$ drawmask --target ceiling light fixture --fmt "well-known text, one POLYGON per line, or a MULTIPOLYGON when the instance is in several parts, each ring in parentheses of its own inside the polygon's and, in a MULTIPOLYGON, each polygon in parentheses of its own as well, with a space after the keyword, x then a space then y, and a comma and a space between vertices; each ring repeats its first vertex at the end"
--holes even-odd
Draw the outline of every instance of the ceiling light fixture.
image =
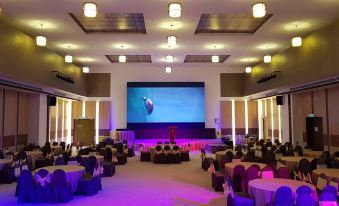
POLYGON ((171 67, 166 67, 165 70, 166 73, 171 73, 171 67))
POLYGON ((211 59, 212 63, 219 63, 219 56, 214 55, 214 56, 211 57, 211 59))
POLYGON ((83 73, 89 73, 89 67, 83 67, 83 73))
POLYGON ((174 62, 174 56, 172 55, 168 55, 165 57, 165 61, 169 63, 174 62))
POLYGON ((65 62, 68 63, 72 63, 73 59, 74 58, 70 55, 66 55, 65 58, 65 62))
POLYGON ((245 72, 247 73, 251 73, 252 71, 252 67, 249 66, 245 68, 245 72))
POLYGON ((125 63, 126 61, 126 56, 124 55, 120 55, 119 58, 119 63, 125 63))
POLYGON ((267 63, 271 63, 272 60, 272 56, 270 55, 265 55, 264 58, 264 62, 267 63))
POLYGON ((40 36, 40 35, 36 37, 36 43, 38 46, 45 47, 47 43, 47 38, 44 36, 40 36))
POLYGON ((266 4, 263 2, 258 2, 260 3, 256 3, 252 5, 252 9, 253 17, 257 18, 261 18, 265 16, 266 14, 266 4))
POLYGON ((173 35, 171 35, 167 37, 167 42, 169 47, 174 47, 176 45, 177 41, 177 37, 173 35))
POLYGON ((177 18, 181 16, 182 9, 182 5, 179 3, 170 3, 168 6, 168 12, 170 17, 177 18))
POLYGON ((96 17, 97 13, 97 4, 92 2, 86 2, 83 4, 83 8, 84 14, 86 17, 92 18, 96 17))
POLYGON ((294 37, 293 39, 292 37, 291 43, 293 47, 298 47, 302 46, 302 38, 300 37, 294 37))

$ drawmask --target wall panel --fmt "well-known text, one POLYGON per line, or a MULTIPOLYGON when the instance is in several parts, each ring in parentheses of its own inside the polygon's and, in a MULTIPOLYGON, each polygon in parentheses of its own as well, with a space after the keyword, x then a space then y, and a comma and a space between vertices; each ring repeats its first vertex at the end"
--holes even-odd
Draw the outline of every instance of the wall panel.
POLYGON ((221 101, 220 104, 221 110, 220 108, 221 114, 221 122, 222 134, 227 135, 231 135, 232 133, 232 102, 230 101, 221 101))
POLYGON ((3 147, 11 147, 15 146, 16 142, 17 130, 17 111, 18 107, 17 92, 12 90, 6 90, 5 93, 5 97, 4 118, 4 132, 3 143, 3 147))

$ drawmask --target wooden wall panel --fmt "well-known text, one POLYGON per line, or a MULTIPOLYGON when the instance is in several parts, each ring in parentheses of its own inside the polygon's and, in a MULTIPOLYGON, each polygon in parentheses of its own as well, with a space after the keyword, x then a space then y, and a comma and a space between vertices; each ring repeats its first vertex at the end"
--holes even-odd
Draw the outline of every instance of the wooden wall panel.
POLYGON ((110 101, 100 101, 99 104, 99 135, 105 135, 109 134, 110 130, 110 113, 111 115, 110 108, 110 101))
POLYGON ((52 106, 50 107, 49 108, 49 112, 50 110, 49 114, 50 120, 49 122, 50 126, 49 125, 50 131, 50 141, 52 142, 56 141, 56 130, 55 132, 56 128, 56 106, 52 106))
POLYGON ((27 144, 28 130, 29 112, 29 99, 30 95, 27 93, 20 92, 19 95, 19 102, 18 121, 18 140, 17 144, 20 145, 27 144))
POLYGON ((305 137, 306 131, 306 118, 309 113, 312 113, 312 103, 311 92, 307 91, 308 92, 294 93, 293 96, 292 106, 293 124, 293 135, 295 140, 303 140, 303 142, 306 142, 306 135, 305 137))
POLYGON ((71 127, 73 130, 74 126, 74 119, 78 119, 82 117, 82 102, 80 101, 72 101, 72 120, 71 125, 72 123, 71 127))
POLYGON ((258 128, 258 102, 256 101, 248 101, 248 127, 251 128, 258 128))
POLYGON ((329 122, 329 129, 331 141, 331 146, 339 147, 339 112, 338 108, 339 104, 339 87, 333 87, 328 89, 328 98, 329 122))
POLYGON ((220 108, 221 114, 221 123, 222 133, 225 134, 230 135, 232 132, 232 102, 230 101, 221 101, 220 104, 221 110, 220 108))
POLYGON ((5 93, 5 99, 4 120, 4 130, 3 147, 8 147, 15 146, 17 131, 17 102, 18 104, 17 97, 17 92, 12 90, 6 90, 5 93))
POLYGON ((96 101, 86 101, 86 118, 91 119, 95 119, 96 111, 96 101))
POLYGON ((0 88, 0 148, 2 148, 3 138, 3 103, 4 99, 3 95, 4 89, 2 88, 0 88))
POLYGON ((245 127, 245 102, 243 101, 235 101, 235 119, 236 135, 245 135, 246 132, 245 127))
POLYGON ((326 111, 326 103, 325 90, 323 89, 319 90, 317 90, 313 91, 313 100, 314 110, 314 114, 319 117, 322 117, 323 123, 323 131, 324 135, 327 134, 327 128, 326 124, 327 120, 326 111))
POLYGON ((61 141, 62 133, 62 125, 63 109, 63 100, 58 98, 57 101, 57 120, 55 121, 58 121, 57 136, 57 140, 58 142, 61 141))

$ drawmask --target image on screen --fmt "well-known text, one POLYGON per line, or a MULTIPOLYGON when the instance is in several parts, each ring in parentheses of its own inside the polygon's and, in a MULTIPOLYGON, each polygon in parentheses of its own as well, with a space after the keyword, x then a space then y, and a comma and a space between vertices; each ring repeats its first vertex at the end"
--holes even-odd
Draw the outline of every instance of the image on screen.
POLYGON ((188 123, 205 122, 205 100, 204 87, 127 87, 127 123, 167 123, 171 122, 188 123))

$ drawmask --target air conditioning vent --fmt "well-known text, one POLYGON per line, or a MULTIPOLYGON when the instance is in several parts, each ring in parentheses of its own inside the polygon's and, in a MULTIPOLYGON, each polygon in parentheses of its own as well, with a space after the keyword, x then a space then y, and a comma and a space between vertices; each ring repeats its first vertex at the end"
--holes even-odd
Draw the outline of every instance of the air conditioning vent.
POLYGON ((43 92, 43 89, 38 87, 33 86, 26 84, 20 83, 10 80, 4 79, 0 79, 0 84, 8 86, 13 87, 24 89, 27 89, 33 91, 39 92, 43 92))

